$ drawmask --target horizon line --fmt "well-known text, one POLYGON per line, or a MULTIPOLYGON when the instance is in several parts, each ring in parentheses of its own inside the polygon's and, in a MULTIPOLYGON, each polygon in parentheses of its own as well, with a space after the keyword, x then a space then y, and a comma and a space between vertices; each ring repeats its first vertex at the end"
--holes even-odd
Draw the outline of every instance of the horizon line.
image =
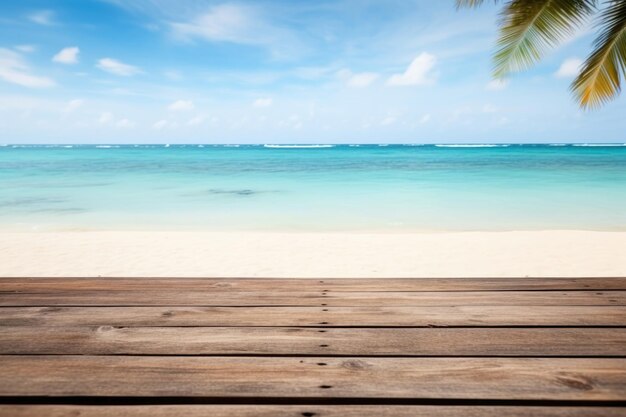
POLYGON ((526 143, 518 142, 435 142, 431 143, 413 142, 344 142, 340 143, 318 142, 297 142, 299 143, 287 142, 247 143, 227 143, 207 142, 185 143, 169 143, 165 142, 143 143, 123 142, 125 143, 111 142, 85 143, 64 142, 56 143, 1 143, 0 147, 19 146, 47 147, 66 146, 165 146, 169 147, 184 146, 258 146, 266 147, 295 146, 351 146, 355 145, 364 146, 426 146, 449 145, 460 146, 467 145, 488 146, 486 145, 499 146, 514 146, 571 145, 602 146, 626 146, 626 142, 530 142, 526 143))

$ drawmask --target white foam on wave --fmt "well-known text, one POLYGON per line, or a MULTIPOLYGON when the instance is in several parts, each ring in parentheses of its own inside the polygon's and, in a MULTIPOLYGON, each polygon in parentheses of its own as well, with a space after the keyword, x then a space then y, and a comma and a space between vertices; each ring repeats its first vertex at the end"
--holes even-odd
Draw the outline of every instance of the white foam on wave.
POLYGON ((335 146, 333 145, 326 144, 312 145, 282 145, 264 144, 263 147, 268 148, 283 148, 287 149, 296 148, 331 148, 335 146))
POLYGON ((567 145, 569 144, 559 143, 550 143, 552 144, 548 144, 548 146, 557 147, 569 146, 567 145))
POLYGON ((503 147, 507 147, 511 145, 505 144, 436 144, 435 147, 456 148, 484 148, 503 147))
POLYGON ((596 143, 583 143, 581 144, 572 144, 572 146, 579 147, 621 147, 626 146, 626 144, 622 143, 608 143, 604 144, 596 143))
POLYGON ((95 148, 101 148, 105 149, 114 148, 118 148, 121 146, 113 145, 96 145, 95 148))
MULTIPOLYGON (((72 145, 59 145, 55 144, 53 145, 35 144, 37 145, 30 144, 16 145, 4 144, 0 144, 0 147, 4 147, 19 148, 73 148, 76 146, 72 145)), ((82 145, 76 145, 79 147, 82 145)))

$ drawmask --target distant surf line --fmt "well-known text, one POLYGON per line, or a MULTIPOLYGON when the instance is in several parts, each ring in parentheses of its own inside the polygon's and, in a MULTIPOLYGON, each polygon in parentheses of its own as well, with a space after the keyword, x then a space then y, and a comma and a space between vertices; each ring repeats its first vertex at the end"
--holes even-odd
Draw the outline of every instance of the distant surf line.
POLYGON ((283 149, 281 148, 289 149, 318 148, 332 148, 336 146, 334 145, 329 144, 309 145, 284 145, 268 144, 264 144, 263 147, 266 148, 274 148, 283 149))
POLYGON ((108 144, 104 143, 100 144, 15 144, 5 143, 0 144, 0 148, 16 149, 21 148, 36 148, 83 149, 88 148, 109 149, 132 148, 196 148, 256 148, 279 149, 318 149, 341 148, 380 148, 393 147, 452 148, 505 148, 512 147, 516 148, 533 147, 594 147, 598 148, 609 147, 617 148, 626 147, 626 143, 396 143, 360 143, 314 144, 214 144, 208 143, 200 144, 196 143, 190 144, 108 144))

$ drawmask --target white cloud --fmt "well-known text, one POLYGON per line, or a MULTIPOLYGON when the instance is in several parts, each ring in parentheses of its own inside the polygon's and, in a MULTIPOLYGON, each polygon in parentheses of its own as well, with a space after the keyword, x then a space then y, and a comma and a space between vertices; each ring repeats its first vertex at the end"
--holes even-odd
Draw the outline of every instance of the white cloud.
POLYGON ((55 55, 52 57, 53 62, 61 63, 66 64, 74 64, 78 62, 78 55, 80 51, 78 47, 65 47, 55 55))
POLYGON ((105 112, 101 114, 98 120, 99 123, 104 125, 107 124, 113 120, 113 115, 109 112, 105 112))
POLYGON ((99 60, 96 66, 102 70, 116 75, 123 76, 132 76, 138 74, 142 72, 139 68, 128 64, 123 63, 117 60, 110 58, 104 58, 99 60))
POLYGON ((104 126, 107 125, 112 126, 118 128, 132 128, 136 126, 136 123, 132 121, 127 118, 124 118, 117 120, 112 113, 108 112, 102 112, 98 119, 98 123, 104 126))
POLYGON ((18 51, 25 53, 30 53, 35 51, 36 49, 37 48, 33 45, 25 44, 23 45, 17 45, 13 48, 16 49, 18 51))
POLYGON ((253 102, 253 106, 256 107, 268 107, 272 105, 273 101, 271 98, 258 98, 253 102))
POLYGON ((168 109, 172 111, 186 111, 193 110, 195 107, 193 102, 188 100, 178 100, 168 105, 168 109))
POLYGON ((498 111, 497 107, 494 107, 496 106, 489 104, 485 104, 482 109, 483 113, 494 113, 498 111))
POLYGON ((55 85, 55 81, 47 77, 36 76, 29 74, 30 70, 19 54, 8 49, 0 48, 0 78, 7 82, 31 88, 37 88, 50 87, 55 85))
POLYGON ((571 78, 576 77, 579 73, 583 64, 583 60, 576 58, 569 58, 564 61, 559 68, 555 74, 556 77, 561 78, 571 78))
POLYGON ((413 60, 405 72, 401 74, 395 74, 390 77, 387 83, 393 86, 422 85, 429 84, 434 81, 432 76, 430 73, 436 62, 436 57, 426 52, 423 52, 413 60))
POLYGON ((203 123, 205 119, 205 117, 201 116, 196 116, 188 121, 186 125, 193 126, 199 125, 203 123))
POLYGON ((158 120, 153 126, 154 129, 159 130, 160 130, 167 126, 168 123, 167 120, 158 120))
POLYGON ((487 83, 486 88, 488 90, 495 91, 499 91, 505 89, 508 85, 508 81, 504 79, 493 79, 487 83))
POLYGON ((32 13, 28 15, 28 19, 35 23, 42 25, 50 26, 55 24, 54 18, 55 14, 52 10, 41 10, 32 13))
POLYGON ((69 113, 74 111, 83 106, 85 102, 81 99, 74 99, 70 101, 69 101, 63 110, 65 112, 69 113))
POLYGON ((431 115, 429 114, 425 114, 419 119, 419 123, 422 124, 428 123, 430 121, 431 117, 431 115))
POLYGON ((379 74, 371 72, 353 73, 347 69, 343 69, 345 70, 340 70, 337 74, 349 87, 360 88, 366 87, 370 85, 379 78, 379 74))
POLYGON ((135 126, 135 123, 131 121, 128 119, 125 118, 120 120, 115 124, 116 127, 121 128, 131 128, 135 126))
POLYGON ((221 4, 210 8, 206 13, 199 15, 188 21, 169 23, 174 37, 186 41, 197 39, 213 42, 226 42, 256 46, 267 47, 275 56, 293 58, 293 56, 301 53, 304 48, 299 42, 295 33, 287 29, 273 25, 264 14, 262 9, 258 7, 236 4, 221 4))
POLYGON ((249 33, 249 27, 253 26, 254 20, 250 9, 235 5, 224 4, 214 7, 208 12, 187 23, 173 23, 172 27, 177 35, 184 38, 200 37, 212 41, 223 41, 239 43, 256 43, 253 34, 249 33))

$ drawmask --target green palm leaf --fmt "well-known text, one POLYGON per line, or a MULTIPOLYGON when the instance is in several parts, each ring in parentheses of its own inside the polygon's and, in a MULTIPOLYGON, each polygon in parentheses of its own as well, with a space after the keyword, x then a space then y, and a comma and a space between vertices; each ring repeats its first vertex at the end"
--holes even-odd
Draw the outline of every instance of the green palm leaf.
POLYGON ((494 73, 496 77, 503 77, 512 72, 527 69, 542 57, 546 49, 556 46, 562 40, 573 33, 595 10, 596 0, 513 0, 506 4, 502 13, 500 37, 498 41, 499 48, 494 57, 495 66, 494 73))
POLYGON ((592 108, 600 106, 617 96, 621 89, 621 78, 626 76, 626 0, 612 0, 600 16, 601 28, 599 37, 595 41, 594 50, 586 61, 580 74, 572 85, 572 89, 582 108, 592 108))

